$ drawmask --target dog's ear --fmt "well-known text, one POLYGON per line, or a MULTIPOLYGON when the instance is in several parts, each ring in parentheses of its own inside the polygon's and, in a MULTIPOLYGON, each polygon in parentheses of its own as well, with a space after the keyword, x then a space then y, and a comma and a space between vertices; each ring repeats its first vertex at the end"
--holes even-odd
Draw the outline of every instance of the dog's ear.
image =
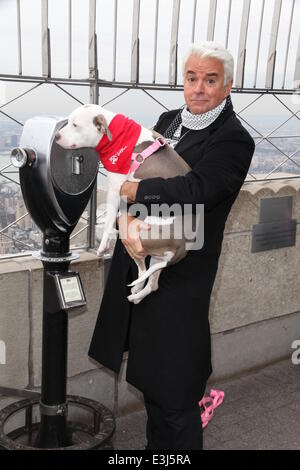
POLYGON ((112 139, 112 135, 108 127, 107 121, 106 121, 105 117, 101 114, 98 115, 93 118, 93 123, 102 134, 107 134, 108 139, 111 141, 112 139))

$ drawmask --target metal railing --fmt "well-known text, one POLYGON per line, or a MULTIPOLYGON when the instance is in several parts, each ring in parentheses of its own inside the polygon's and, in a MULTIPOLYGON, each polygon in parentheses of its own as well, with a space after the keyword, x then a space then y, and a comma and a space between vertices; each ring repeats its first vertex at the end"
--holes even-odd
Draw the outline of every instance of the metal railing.
POLYGON ((16 22, 17 40, 14 41, 14 52, 18 73, 14 75, 1 73, 1 79, 21 79, 31 81, 42 81, 46 79, 52 83, 78 83, 90 85, 97 77, 100 86, 123 86, 162 89, 169 87, 182 89, 182 82, 178 76, 178 67, 184 51, 190 42, 202 40, 217 40, 230 49, 234 56, 236 65, 234 85, 234 89, 241 91, 269 90, 275 92, 292 92, 300 83, 300 39, 299 34, 300 4, 299 0, 220 0, 170 0, 154 0, 150 1, 136 0, 97 0, 89 0, 88 26, 83 23, 80 28, 88 34, 88 61, 89 73, 81 80, 75 78, 72 72, 73 54, 72 41, 74 18, 78 1, 66 0, 60 2, 60 15, 64 15, 64 27, 67 31, 63 38, 66 53, 64 59, 67 64, 66 77, 56 78, 51 72, 52 57, 51 42, 51 32, 49 24, 49 8, 58 4, 52 0, 41 0, 41 74, 35 76, 23 74, 24 39, 22 41, 22 13, 31 0, 11 0, 10 5, 15 4, 14 14, 16 22), (124 40, 122 25, 131 21, 131 44, 127 44, 129 50, 125 51, 123 44, 124 40), (119 60, 123 53, 130 62, 128 80, 124 80, 119 66, 125 64, 119 60), (168 74, 162 82, 157 71, 158 60, 163 61, 168 74), (112 58, 103 66, 102 57, 109 54, 112 58), (108 21, 105 29, 98 16, 103 16, 108 21), (100 65, 100 77, 96 74, 98 61, 100 65), (273 84, 276 75, 276 83, 280 78, 281 86, 273 84), (152 19, 154 24, 152 29, 148 24, 152 19), (107 45, 105 50, 101 45, 103 41, 107 45), (145 78, 141 78, 141 67, 143 72, 145 78), (166 38, 166 29, 171 34, 166 38), (147 55, 147 67, 144 63, 147 55), (150 60, 152 54, 152 65, 150 60))
MULTIPOLYGON (((11 53, 15 60, 15 73, 3 73, 5 69, 0 70, 0 83, 9 82, 34 84, 31 88, 0 105, 0 115, 22 126, 22 122, 4 109, 9 105, 42 87, 50 84, 77 103, 83 104, 82 100, 66 89, 65 85, 88 87, 90 103, 99 103, 99 90, 106 88, 120 88, 120 93, 100 105, 106 106, 137 89, 165 110, 169 109, 167 93, 163 98, 156 96, 155 91, 166 90, 183 91, 182 80, 178 72, 183 53, 189 43, 203 39, 217 40, 230 49, 234 56, 236 65, 233 90, 233 94, 255 94, 247 105, 241 108, 237 114, 255 138, 257 148, 267 142, 282 159, 264 174, 264 179, 270 179, 288 163, 294 166, 296 174, 300 174, 297 156, 300 147, 290 152, 282 149, 274 140, 279 139, 295 140, 300 134, 282 136, 277 133, 292 119, 300 121, 300 110, 285 101, 285 95, 293 99, 299 109, 300 71, 300 39, 298 26, 300 22, 300 0, 233 0, 211 1, 185 0, 174 0, 155 0, 151 2, 140 0, 109 0, 89 0, 87 22, 81 25, 87 46, 88 70, 82 70, 83 76, 78 78, 74 72, 74 41, 76 8, 78 13, 79 3, 74 0, 60 0, 60 13, 63 17, 65 30, 65 76, 54 76, 52 72, 53 59, 51 21, 49 17, 54 4, 53 0, 40 0, 40 18, 33 19, 40 22, 40 32, 41 71, 36 74, 24 74, 25 37, 21 36, 25 4, 28 10, 28 0, 11 0, 9 4, 15 19, 16 38, 11 53), (290 115, 266 134, 251 123, 246 114, 249 109, 264 100, 266 96, 280 104, 290 115), (131 26, 131 42, 127 40, 126 51, 122 33, 124 13, 131 26), (125 75, 122 70, 122 55, 130 64, 125 75), (104 58, 107 49, 111 57, 105 65, 104 58), (108 20, 104 28, 101 16, 108 20)), ((87 213, 81 220, 81 226, 71 238, 87 230, 86 248, 93 248, 95 244, 95 230, 97 203, 96 187, 87 213)), ((0 228, 0 248, 2 236, 16 244, 28 247, 27 243, 11 235, 9 230, 30 216, 25 212, 0 228)), ((0 176, 12 184, 19 185, 11 166, 0 164, 0 176)), ((261 180, 256 175, 255 168, 250 168, 248 180, 261 180)), ((0 18, 5 16, 0 4, 0 18)))

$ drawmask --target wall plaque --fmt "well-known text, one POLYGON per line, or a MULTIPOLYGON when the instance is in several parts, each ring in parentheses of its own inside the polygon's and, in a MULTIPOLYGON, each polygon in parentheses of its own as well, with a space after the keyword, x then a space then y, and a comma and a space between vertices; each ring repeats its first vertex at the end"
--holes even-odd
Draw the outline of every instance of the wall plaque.
POLYGON ((290 246, 295 246, 296 242, 296 230, 297 220, 292 218, 293 196, 285 196, 283 197, 267 198, 261 199, 259 218, 259 223, 253 226, 252 237, 252 246, 251 251, 252 253, 269 250, 282 248, 290 246))

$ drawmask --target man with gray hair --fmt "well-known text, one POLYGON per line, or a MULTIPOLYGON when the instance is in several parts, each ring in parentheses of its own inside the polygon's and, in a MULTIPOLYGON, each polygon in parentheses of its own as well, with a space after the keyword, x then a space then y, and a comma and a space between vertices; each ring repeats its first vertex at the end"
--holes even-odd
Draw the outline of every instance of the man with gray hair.
POLYGON ((116 372, 120 370, 123 351, 129 350, 126 380, 143 392, 148 417, 147 426, 147 449, 174 450, 202 449, 202 427, 199 402, 204 394, 207 380, 212 372, 211 361, 210 330, 208 314, 211 293, 217 270, 226 219, 246 177, 255 148, 254 141, 236 116, 231 102, 230 93, 233 81, 233 58, 227 49, 213 42, 205 42, 198 45, 193 44, 184 59, 183 67, 185 108, 163 113, 154 129, 169 139, 171 144, 192 169, 184 176, 165 179, 156 177, 138 183, 124 182, 120 194, 127 197, 130 202, 149 204, 149 199, 154 199, 161 204, 204 204, 204 243, 201 249, 188 252, 187 256, 178 263, 164 269, 159 280, 159 289, 134 306, 127 299, 126 285, 136 277, 136 266, 131 257, 139 258, 145 255, 138 236, 134 237, 129 234, 138 233, 141 221, 128 214, 121 215, 119 219, 119 231, 121 236, 116 245, 99 315, 89 353, 95 359, 116 372), (136 224, 136 229, 127 232, 129 224, 136 224))

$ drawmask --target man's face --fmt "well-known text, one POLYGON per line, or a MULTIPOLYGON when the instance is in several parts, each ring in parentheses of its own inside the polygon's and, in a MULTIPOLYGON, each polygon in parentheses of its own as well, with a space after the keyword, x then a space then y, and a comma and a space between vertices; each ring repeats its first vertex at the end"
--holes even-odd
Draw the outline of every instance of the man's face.
POLYGON ((202 58, 193 54, 186 62, 184 73, 184 95, 187 106, 190 112, 194 114, 201 114, 211 110, 218 106, 230 93, 232 85, 232 80, 224 87, 224 67, 221 61, 214 58, 202 58))

